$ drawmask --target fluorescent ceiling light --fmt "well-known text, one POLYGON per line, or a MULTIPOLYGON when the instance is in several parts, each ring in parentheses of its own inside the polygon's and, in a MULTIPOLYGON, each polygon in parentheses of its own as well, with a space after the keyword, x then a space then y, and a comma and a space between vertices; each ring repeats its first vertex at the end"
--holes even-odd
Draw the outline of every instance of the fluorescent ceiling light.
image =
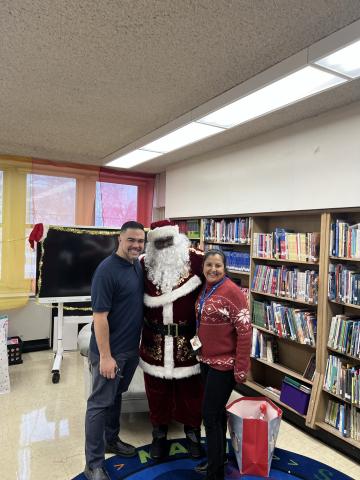
POLYGON ((321 59, 313 63, 323 67, 348 76, 352 78, 356 78, 360 76, 360 40, 359 40, 321 59))
POLYGON ((146 150, 137 149, 129 153, 117 158, 114 160, 106 164, 108 166, 123 168, 130 168, 136 165, 152 159, 157 157, 161 155, 161 153, 155 152, 146 151, 146 150))
POLYGON ((296 102, 310 96, 347 81, 347 80, 332 74, 310 66, 307 66, 248 95, 196 121, 227 128, 241 124, 296 102))
POLYGON ((141 148, 155 152, 167 153, 198 141, 223 131, 222 128, 192 122, 189 124, 163 136, 156 140, 150 143, 145 145, 141 148))

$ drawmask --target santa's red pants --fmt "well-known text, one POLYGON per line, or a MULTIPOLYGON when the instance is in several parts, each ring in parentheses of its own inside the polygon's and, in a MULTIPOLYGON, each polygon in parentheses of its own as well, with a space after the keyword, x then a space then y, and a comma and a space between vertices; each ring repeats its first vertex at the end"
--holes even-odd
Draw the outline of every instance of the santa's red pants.
POLYGON ((173 420, 188 426, 195 428, 200 428, 201 422, 201 410, 203 394, 203 386, 200 374, 185 378, 179 379, 165 379, 152 376, 144 372, 145 387, 150 409, 150 420, 153 425, 168 425, 173 420))

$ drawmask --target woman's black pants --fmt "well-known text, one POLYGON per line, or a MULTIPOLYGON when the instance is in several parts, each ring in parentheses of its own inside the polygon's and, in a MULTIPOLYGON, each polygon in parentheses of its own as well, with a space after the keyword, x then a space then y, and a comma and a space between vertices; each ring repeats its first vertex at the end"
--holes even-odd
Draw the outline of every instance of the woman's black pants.
POLYGON ((225 407, 235 385, 234 370, 224 371, 217 370, 201 362, 201 373, 204 384, 204 395, 202 409, 202 414, 204 426, 206 431, 208 464, 206 480, 224 480, 224 464, 226 456, 226 441, 227 419, 225 407))

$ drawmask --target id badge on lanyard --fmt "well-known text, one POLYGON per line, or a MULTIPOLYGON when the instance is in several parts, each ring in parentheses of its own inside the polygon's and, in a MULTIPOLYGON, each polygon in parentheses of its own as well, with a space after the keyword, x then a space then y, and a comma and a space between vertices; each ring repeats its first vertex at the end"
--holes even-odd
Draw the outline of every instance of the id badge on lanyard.
MULTIPOLYGON (((223 279, 211 288, 207 295, 206 294, 206 288, 204 288, 204 289, 199 302, 197 316, 196 327, 196 331, 198 331, 200 324, 201 316, 203 307, 205 302, 225 280, 226 278, 225 276, 223 279)), ((197 334, 190 340, 190 341, 192 348, 194 352, 198 352, 202 346, 202 344, 197 334)))

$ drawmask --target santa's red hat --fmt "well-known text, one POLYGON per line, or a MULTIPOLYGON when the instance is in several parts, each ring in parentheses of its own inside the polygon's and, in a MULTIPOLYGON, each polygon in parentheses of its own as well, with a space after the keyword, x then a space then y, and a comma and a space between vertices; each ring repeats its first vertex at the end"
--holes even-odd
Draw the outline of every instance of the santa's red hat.
POLYGON ((153 222, 150 226, 150 230, 147 235, 147 240, 151 242, 160 239, 168 237, 173 237, 179 234, 179 226, 167 219, 162 221, 153 222))

